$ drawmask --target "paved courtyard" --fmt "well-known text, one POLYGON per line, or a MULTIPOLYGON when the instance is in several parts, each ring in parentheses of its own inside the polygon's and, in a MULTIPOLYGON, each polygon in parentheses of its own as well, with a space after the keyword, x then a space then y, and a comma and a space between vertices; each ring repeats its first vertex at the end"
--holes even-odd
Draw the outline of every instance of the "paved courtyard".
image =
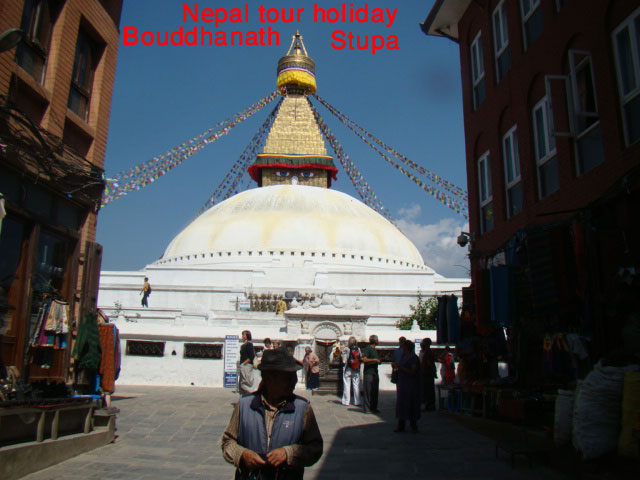
MULTIPOLYGON (((233 479, 234 468, 222 459, 219 440, 238 396, 227 390, 190 387, 119 387, 113 405, 121 409, 117 422, 116 442, 25 477, 30 480, 73 479, 233 479)), ((417 435, 393 433, 395 392, 381 392, 381 413, 377 415, 365 414, 354 407, 345 408, 334 396, 311 396, 325 444, 323 457, 316 465, 306 470, 305 479, 359 480, 384 479, 516 479, 561 478, 556 473, 535 465, 532 469, 524 462, 512 469, 505 459, 495 459, 493 442, 436 413, 424 413, 419 425, 420 431, 417 435)), ((303 395, 308 396, 307 391, 298 391, 303 395)))

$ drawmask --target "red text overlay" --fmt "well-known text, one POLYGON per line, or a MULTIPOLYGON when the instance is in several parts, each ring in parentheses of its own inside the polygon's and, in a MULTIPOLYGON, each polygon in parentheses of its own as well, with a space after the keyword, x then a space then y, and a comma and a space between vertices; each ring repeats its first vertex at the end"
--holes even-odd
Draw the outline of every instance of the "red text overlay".
POLYGON ((330 44, 336 50, 355 50, 368 51, 373 54, 381 50, 399 50, 398 37, 393 34, 382 35, 378 34, 355 34, 349 30, 348 24, 373 24, 391 29, 396 19, 398 8, 371 8, 368 3, 356 8, 353 3, 344 3, 337 8, 326 8, 314 3, 312 8, 307 10, 303 7, 291 8, 271 8, 261 4, 255 11, 251 12, 247 3, 237 8, 203 8, 197 3, 183 3, 181 13, 181 23, 197 25, 180 26, 171 31, 141 31, 134 26, 123 26, 124 46, 142 45, 147 46, 185 45, 208 45, 213 46, 246 45, 253 46, 280 45, 280 35, 276 28, 277 24, 287 24, 301 23, 306 15, 311 15, 314 23, 342 24, 341 28, 331 31, 330 44), (250 18, 267 25, 256 30, 241 30, 239 24, 248 24, 250 18), (209 25, 216 29, 210 30, 209 25))

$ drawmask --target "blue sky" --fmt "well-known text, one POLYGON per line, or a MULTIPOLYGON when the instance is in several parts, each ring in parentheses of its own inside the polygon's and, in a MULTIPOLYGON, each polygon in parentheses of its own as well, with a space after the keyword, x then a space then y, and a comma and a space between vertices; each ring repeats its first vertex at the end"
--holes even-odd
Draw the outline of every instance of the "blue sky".
MULTIPOLYGON (((277 60, 285 54, 295 30, 300 29, 310 56, 315 60, 319 95, 400 153, 466 189, 464 139, 458 46, 449 40, 425 36, 419 27, 435 1, 404 0, 400 2, 366 1, 371 8, 398 9, 391 28, 380 24, 314 23, 313 2, 249 2, 249 23, 220 24, 217 30, 246 32, 268 26, 259 22, 258 8, 306 8, 299 23, 275 23, 270 26, 280 33, 280 45, 262 46, 124 46, 121 34, 105 167, 108 176, 146 161, 195 136, 275 90, 277 60), (332 47, 332 34, 336 30, 362 35, 397 35, 399 50, 338 50, 332 47)), ((161 179, 104 207, 99 214, 97 241, 104 246, 103 270, 138 270, 161 257, 172 238, 188 225, 242 152, 273 107, 269 106, 183 163, 161 179)), ((382 159, 320 106, 319 110, 346 151, 407 236, 417 245, 427 263, 445 276, 467 276, 468 265, 464 250, 455 244, 455 236, 466 227, 465 219, 441 204, 382 159)), ((182 1, 125 0, 120 27, 134 26, 140 31, 173 31, 182 26, 193 29, 194 22, 182 23, 182 1)), ((358 197, 346 174, 341 169, 333 188, 358 197)), ((238 8, 244 1, 198 1, 200 8, 238 8)), ((321 1, 320 8, 341 8, 342 2, 321 1)), ((346 6, 363 7, 365 2, 347 2, 346 6)), ((215 24, 197 23, 215 31, 215 24)))

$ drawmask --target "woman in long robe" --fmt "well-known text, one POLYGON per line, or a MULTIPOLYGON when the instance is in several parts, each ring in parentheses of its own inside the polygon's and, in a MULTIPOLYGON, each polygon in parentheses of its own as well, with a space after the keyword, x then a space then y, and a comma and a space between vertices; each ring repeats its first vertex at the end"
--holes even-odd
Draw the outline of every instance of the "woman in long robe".
POLYGON ((409 341, 404 341, 401 346, 403 354, 395 366, 398 372, 397 386, 396 415, 398 422, 395 432, 404 432, 407 419, 410 423, 412 433, 417 433, 418 429, 417 425, 417 421, 420 417, 420 362, 418 357, 415 353, 413 343, 409 341))

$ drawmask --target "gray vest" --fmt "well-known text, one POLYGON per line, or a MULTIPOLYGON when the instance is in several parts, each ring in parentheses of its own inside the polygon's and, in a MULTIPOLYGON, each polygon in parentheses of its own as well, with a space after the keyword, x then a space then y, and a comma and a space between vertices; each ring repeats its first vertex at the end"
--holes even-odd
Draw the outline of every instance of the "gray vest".
MULTIPOLYGON (((266 434, 265 413, 262 403, 260 392, 242 396, 240 400, 238 443, 243 446, 259 454, 264 455, 270 451, 278 448, 299 443, 303 431, 304 415, 309 404, 306 399, 295 396, 280 409, 276 415, 271 434, 270 445, 266 434)), ((302 479, 304 468, 286 467, 286 469, 279 472, 277 479, 302 479)), ((236 478, 251 478, 251 476, 245 475, 241 472, 237 472, 236 478)))

